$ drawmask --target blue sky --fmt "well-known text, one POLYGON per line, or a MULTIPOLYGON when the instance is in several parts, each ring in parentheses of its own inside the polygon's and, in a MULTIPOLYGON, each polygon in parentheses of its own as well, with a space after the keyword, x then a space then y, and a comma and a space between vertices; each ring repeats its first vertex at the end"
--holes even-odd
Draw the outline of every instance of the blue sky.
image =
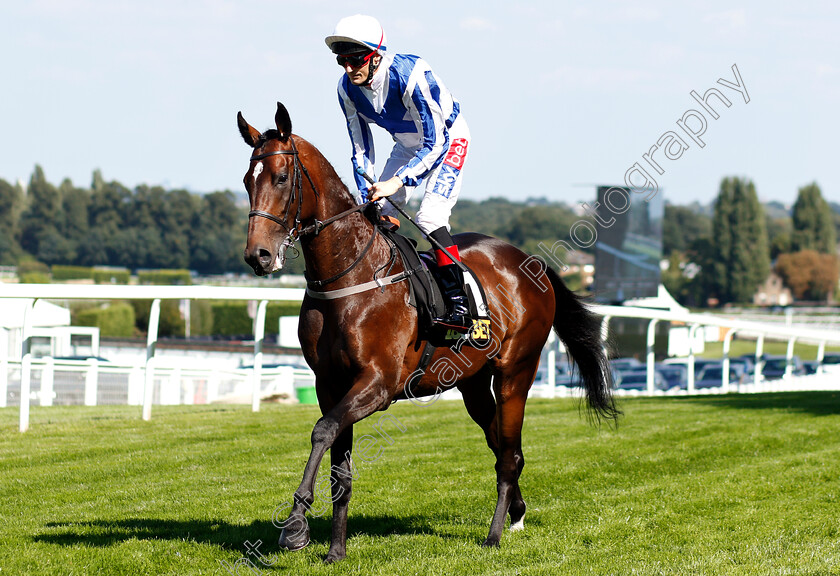
MULTIPOLYGON (((642 158, 668 130, 681 134, 676 123, 687 110, 701 108, 689 95, 716 87, 730 99, 731 107, 716 106, 721 117, 708 120, 702 148, 682 134, 689 147, 678 160, 659 159, 665 173, 655 177, 666 198, 674 203, 711 202, 722 177, 735 174, 753 179, 762 199, 793 203, 798 187, 816 180, 829 201, 840 202, 836 136, 840 123, 840 4, 833 2, 458 2, 407 3, 315 1, 38 0, 0 4, 0 69, 3 81, 0 97, 0 179, 27 181, 36 162, 55 184, 66 177, 88 186, 94 168, 130 187, 143 183, 198 191, 241 190, 249 152, 237 134, 235 117, 238 110, 257 128, 269 128, 278 99, 289 108, 295 132, 316 144, 350 184, 349 143, 334 89, 341 71, 322 41, 340 17, 361 12, 379 17, 387 32, 391 51, 417 54, 426 59, 460 101, 473 136, 462 196, 473 200, 500 195, 517 201, 535 195, 572 203, 593 198, 595 183, 622 183, 626 171, 642 158), (733 64, 737 66, 751 101, 715 82, 720 78, 734 82, 733 64)), ((389 139, 379 134, 379 157, 387 155, 389 139)))

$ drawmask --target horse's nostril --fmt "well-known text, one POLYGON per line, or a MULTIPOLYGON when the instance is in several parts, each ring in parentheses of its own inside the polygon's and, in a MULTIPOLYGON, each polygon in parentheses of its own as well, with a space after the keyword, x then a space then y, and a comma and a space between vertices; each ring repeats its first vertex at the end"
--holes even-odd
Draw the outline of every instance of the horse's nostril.
POLYGON ((270 264, 272 259, 270 251, 263 249, 258 249, 258 258, 260 263, 264 266, 270 264))

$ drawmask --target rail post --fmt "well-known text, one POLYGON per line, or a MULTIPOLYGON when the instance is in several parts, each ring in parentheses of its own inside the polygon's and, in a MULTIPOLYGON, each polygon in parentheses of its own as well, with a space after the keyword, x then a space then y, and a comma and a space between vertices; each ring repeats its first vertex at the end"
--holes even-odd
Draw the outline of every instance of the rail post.
POLYGON ((763 378, 763 367, 764 363, 762 359, 763 353, 763 348, 765 333, 759 333, 756 340, 755 365, 755 370, 754 381, 757 390, 760 390, 759 386, 762 384, 763 378))
POLYGON ((793 366, 792 362, 794 347, 796 341, 796 337, 789 337, 788 344, 786 354, 786 366, 784 375, 786 379, 791 377, 793 374, 793 366))
POLYGON ((151 419, 152 405, 154 389, 154 357, 155 353, 159 327, 160 307, 161 302, 160 299, 154 299, 150 311, 147 339, 145 371, 145 379, 142 420, 148 421, 151 419))
POLYGON ((819 343, 817 355, 816 360, 817 364, 816 374, 823 374, 823 364, 826 344, 826 340, 821 340, 819 343))
POLYGON ((19 432, 25 432, 29 429, 30 406, 31 378, 31 359, 32 317, 33 316, 35 299, 28 299, 26 303, 24 310, 22 333, 21 379, 20 392, 20 405, 19 432))
POLYGON ((654 352, 655 336, 656 327, 658 323, 658 319, 650 319, 647 329, 646 354, 646 386, 648 394, 653 394, 655 389, 655 356, 654 352))
POLYGON ((729 355, 730 353, 731 343, 736 331, 735 329, 729 329, 726 334, 723 344, 723 358, 722 381, 721 392, 725 394, 729 392, 730 386, 729 369, 730 371, 730 359, 729 355))
POLYGON ((262 372, 263 350, 263 344, 265 332, 265 326, 266 312, 268 300, 261 300, 258 305, 256 314, 254 320, 254 363, 252 375, 252 412, 258 412, 260 408, 260 396, 262 372))
POLYGON ((546 344, 548 348, 546 359, 547 364, 546 371, 546 377, 548 389, 547 398, 556 398, 556 360, 557 338, 553 329, 549 333, 546 344))
POLYGON ((699 324, 694 323, 689 326, 688 341, 689 339, 689 353, 687 365, 687 393, 692 395, 695 391, 695 337, 699 324))

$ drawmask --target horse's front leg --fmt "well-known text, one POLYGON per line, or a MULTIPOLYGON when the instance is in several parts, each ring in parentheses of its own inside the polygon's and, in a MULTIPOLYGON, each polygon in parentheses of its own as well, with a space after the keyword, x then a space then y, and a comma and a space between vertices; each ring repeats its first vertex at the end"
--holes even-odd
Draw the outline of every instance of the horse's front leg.
POLYGON ((329 551, 324 561, 330 563, 343 559, 346 555, 347 523, 349 504, 352 491, 353 469, 351 457, 353 436, 353 427, 351 426, 342 432, 331 447, 331 482, 333 509, 331 543, 329 551))
MULTIPOLYGON (((381 370, 374 370, 375 375, 359 378, 353 386, 337 405, 324 415, 314 426, 311 438, 312 449, 306 465, 301 483, 294 495, 294 503, 280 536, 279 547, 289 550, 300 550, 309 543, 309 527, 305 518, 305 511, 311 507, 314 500, 314 491, 316 475, 323 456, 341 434, 355 423, 376 411, 387 407, 392 395, 387 389, 383 381, 381 370)), ((331 551, 335 548, 344 551, 344 545, 336 546, 334 538, 331 551)), ((346 535, 346 528, 340 532, 346 535)), ((340 559, 343 555, 330 561, 340 559)), ((346 509, 344 518, 346 523, 346 509)))

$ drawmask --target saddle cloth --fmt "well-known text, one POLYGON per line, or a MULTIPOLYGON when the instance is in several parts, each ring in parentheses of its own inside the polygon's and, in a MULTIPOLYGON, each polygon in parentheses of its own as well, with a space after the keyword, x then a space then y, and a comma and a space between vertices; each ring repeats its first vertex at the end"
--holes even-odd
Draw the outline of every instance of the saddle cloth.
POLYGON ((465 265, 464 275, 467 295, 473 324, 469 332, 464 334, 435 323, 434 318, 442 316, 445 312, 445 303, 436 276, 438 268, 433 254, 429 252, 418 252, 415 241, 387 228, 380 228, 381 233, 391 241, 396 248, 407 271, 412 271, 409 277, 410 289, 410 302, 417 310, 420 336, 435 346, 467 345, 483 348, 491 341, 491 324, 485 292, 476 275, 465 265))

